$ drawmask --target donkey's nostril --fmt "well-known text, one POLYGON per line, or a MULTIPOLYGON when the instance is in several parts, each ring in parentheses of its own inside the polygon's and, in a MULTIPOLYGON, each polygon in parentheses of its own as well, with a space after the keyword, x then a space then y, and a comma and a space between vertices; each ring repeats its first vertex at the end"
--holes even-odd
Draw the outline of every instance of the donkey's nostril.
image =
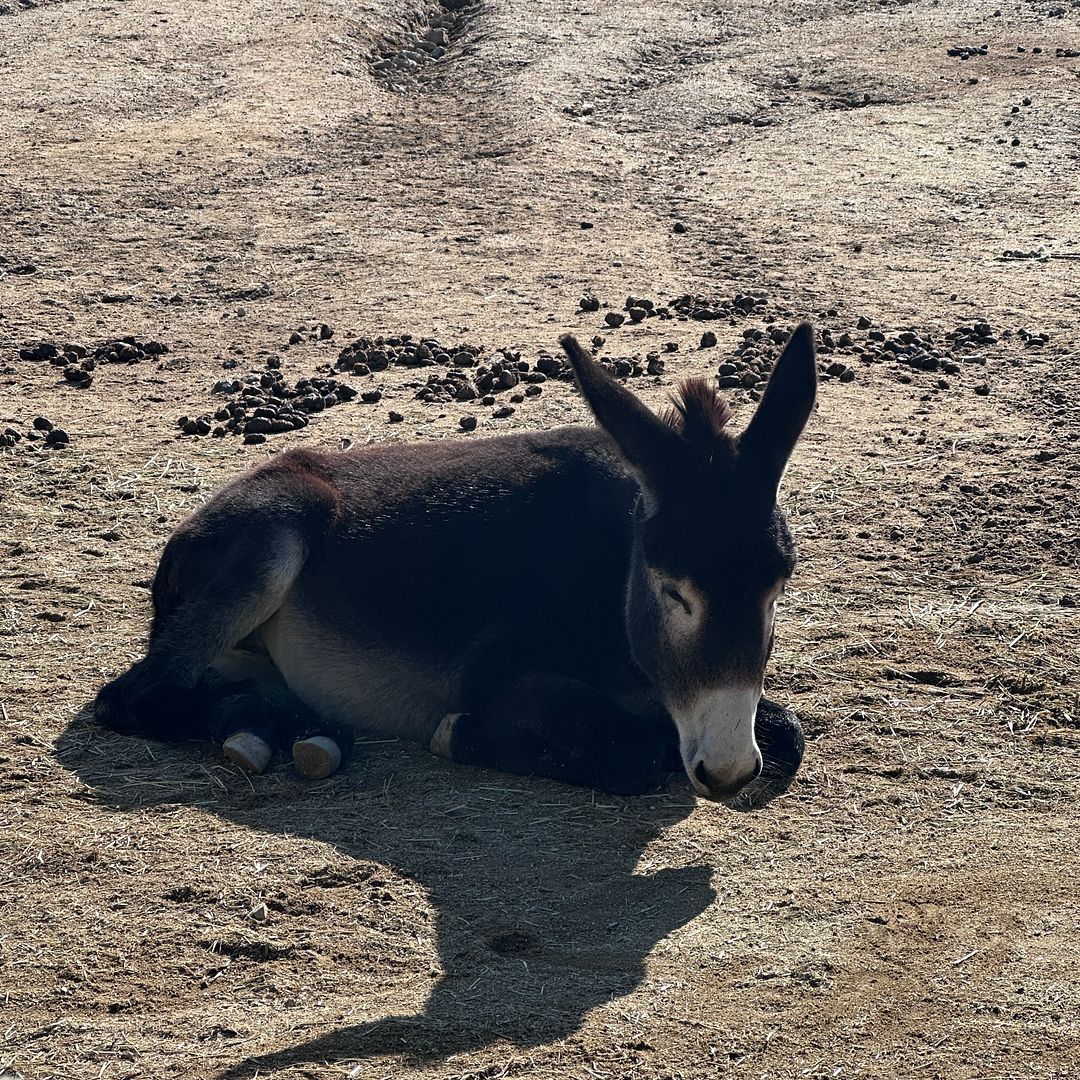
POLYGON ((762 761, 759 755, 751 769, 733 782, 728 776, 723 779, 709 772, 703 758, 694 765, 691 776, 712 799, 724 799, 732 797, 758 777, 762 770, 762 761))

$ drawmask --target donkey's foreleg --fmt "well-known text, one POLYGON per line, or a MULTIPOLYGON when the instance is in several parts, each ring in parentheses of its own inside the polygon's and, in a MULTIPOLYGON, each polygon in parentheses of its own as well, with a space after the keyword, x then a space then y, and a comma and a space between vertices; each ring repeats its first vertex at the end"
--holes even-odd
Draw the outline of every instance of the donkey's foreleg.
POLYGON ((734 810, 757 810, 787 792, 803 760, 805 742, 801 724, 793 712, 763 697, 759 702, 755 720, 755 739, 763 758, 763 767, 759 776, 740 792, 729 804, 734 810))
POLYGON ((644 718, 630 714, 600 692, 571 678, 549 673, 529 673, 502 688, 471 711, 446 717, 430 743, 434 753, 459 763, 486 767, 523 775, 535 775, 620 795, 640 794, 655 786, 664 770, 675 728, 664 718, 644 718))
POLYGON ((213 670, 215 663, 277 612, 305 562, 307 544, 290 528, 257 522, 221 534, 190 536, 179 532, 166 547, 154 584, 156 614, 147 656, 100 692, 93 707, 97 721, 117 731, 164 739, 212 738, 210 713, 216 700, 216 686, 225 680, 213 670))

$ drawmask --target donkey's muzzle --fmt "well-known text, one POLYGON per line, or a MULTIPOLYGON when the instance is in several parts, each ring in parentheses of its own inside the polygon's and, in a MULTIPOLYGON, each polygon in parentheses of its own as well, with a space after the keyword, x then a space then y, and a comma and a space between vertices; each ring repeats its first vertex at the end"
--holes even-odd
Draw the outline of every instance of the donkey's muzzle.
POLYGON ((730 770, 722 772, 711 772, 706 766, 704 760, 698 760, 691 771, 691 781, 699 794, 715 801, 725 801, 733 798, 760 775, 762 770, 762 760, 759 754, 752 767, 740 773, 730 770))

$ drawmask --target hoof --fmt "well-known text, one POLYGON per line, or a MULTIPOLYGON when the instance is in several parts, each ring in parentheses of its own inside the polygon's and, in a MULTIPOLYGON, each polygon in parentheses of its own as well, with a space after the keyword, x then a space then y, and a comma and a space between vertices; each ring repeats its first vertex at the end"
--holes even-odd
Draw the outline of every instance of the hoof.
POLYGON ((294 767, 298 773, 306 778, 315 780, 326 778, 338 770, 342 762, 342 751, 334 740, 325 736, 315 736, 297 741, 293 744, 292 752, 294 767))
POLYGON ((266 769, 272 757, 272 749, 262 738, 250 732, 240 731, 228 737, 223 744, 223 753, 226 758, 245 772, 258 775, 266 769))
POLYGON ((468 714, 460 713, 455 713, 446 715, 437 728, 430 742, 430 749, 433 754, 448 760, 453 760, 452 748, 455 728, 461 718, 468 714))
POLYGON ((763 768, 760 776, 730 800, 725 800, 726 805, 735 810, 746 811, 760 809, 788 791, 802 762, 805 744, 801 725, 795 713, 763 698, 756 717, 755 733, 763 758, 763 768))

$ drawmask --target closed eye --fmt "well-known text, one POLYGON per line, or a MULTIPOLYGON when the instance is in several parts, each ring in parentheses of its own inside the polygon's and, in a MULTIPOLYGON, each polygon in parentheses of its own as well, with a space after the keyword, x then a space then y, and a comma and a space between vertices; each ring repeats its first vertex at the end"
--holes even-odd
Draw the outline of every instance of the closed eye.
POLYGON ((687 615, 691 614, 692 610, 690 604, 677 589, 669 585, 662 588, 663 595, 668 599, 681 606, 687 615))

